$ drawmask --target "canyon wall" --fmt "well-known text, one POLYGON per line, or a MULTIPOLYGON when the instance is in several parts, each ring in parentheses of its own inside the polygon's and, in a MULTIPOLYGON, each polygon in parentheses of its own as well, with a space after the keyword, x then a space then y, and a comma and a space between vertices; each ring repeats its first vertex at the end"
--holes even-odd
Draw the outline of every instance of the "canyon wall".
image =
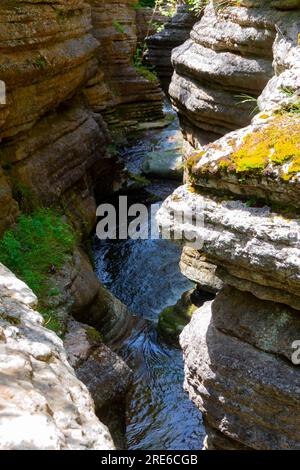
POLYGON ((84 213, 88 230, 95 225, 95 195, 101 200, 121 184, 120 170, 117 160, 106 150, 110 139, 106 124, 124 126, 162 118, 162 94, 157 81, 149 81, 137 72, 132 62, 137 43, 136 11, 134 2, 128 0, 107 2, 96 0, 89 3, 81 0, 50 2, 28 2, 17 7, 8 2, 2 2, 0 9, 1 27, 0 40, 0 76, 6 85, 6 105, 0 105, 1 173, 1 197, 3 209, 0 222, 2 232, 14 220, 18 212, 16 201, 26 209, 31 209, 40 204, 48 206, 54 203, 62 204, 65 210, 75 219, 79 219, 79 214, 84 213))
POLYGON ((163 97, 159 83, 153 75, 151 80, 142 75, 144 70, 134 65, 134 57, 138 42, 137 33, 137 12, 136 7, 138 0, 124 0, 91 0, 93 33, 99 44, 96 53, 100 67, 98 73, 88 85, 88 93, 92 107, 95 112, 102 112, 107 122, 114 127, 132 127, 143 121, 149 121, 163 118, 162 101, 163 97), (106 85, 106 96, 103 100, 103 79, 106 85))
POLYGON ((173 73, 173 67, 171 61, 172 50, 183 43, 187 39, 194 24, 199 18, 201 15, 197 15, 192 11, 190 5, 185 4, 185 1, 178 1, 176 12, 169 20, 160 31, 147 38, 148 53, 147 58, 152 65, 154 66, 163 88, 166 93, 168 93, 172 75, 173 73))
MULTIPOLYGON (((131 0, 105 1, 63 0, 14 2, 3 0, 0 7, 0 80, 6 84, 6 103, 0 106, 0 236, 15 223, 19 214, 41 207, 54 207, 66 216, 81 244, 95 227, 97 203, 119 189, 123 182, 121 165, 109 149, 111 139, 108 127, 128 126, 162 117, 162 93, 157 80, 149 81, 139 73, 132 64, 137 43, 136 2, 131 0)), ((0 420, 0 447, 9 449, 36 448, 66 449, 71 448, 115 448, 108 431, 96 418, 92 401, 86 388, 76 379, 61 342, 55 334, 42 327, 42 317, 34 311, 37 301, 27 287, 21 284, 5 267, 1 267, 1 327, 0 342, 4 349, 0 369, 5 385, 0 392, 3 405, 0 420), (16 431, 20 426, 33 432, 27 437, 16 431), (8 413, 15 417, 9 420, 4 416, 8 413)), ((70 336, 82 338, 85 334, 79 327, 74 334, 74 324, 70 323, 70 315, 101 330, 105 340, 117 339, 127 330, 130 314, 126 307, 101 286, 85 253, 76 246, 72 257, 58 273, 53 266, 52 280, 61 293, 51 300, 51 307, 62 322, 68 351, 70 344, 70 336)), ((119 399, 118 407, 130 382, 131 373, 124 363, 99 341, 75 363, 71 347, 70 359, 79 377, 87 386, 95 401, 98 415, 102 418, 104 408, 119 399), (91 363, 96 371, 92 380, 89 372, 91 363), (110 383, 109 392, 104 386, 110 383)), ((116 430, 117 446, 126 445, 116 430)), ((82 329, 94 335, 98 332, 89 326, 82 329)))
POLYGON ((172 102, 180 117, 183 130, 187 140, 195 147, 208 143, 233 130, 244 126, 250 123, 255 107, 255 100, 260 94, 273 74, 272 63, 272 46, 276 33, 276 11, 273 18, 264 13, 263 8, 257 9, 232 8, 229 17, 226 8, 217 7, 217 2, 208 4, 203 19, 195 24, 187 41, 172 52, 172 63, 175 70, 169 90, 172 102))
POLYGON ((181 114, 186 137, 195 147, 207 139, 213 142, 186 156, 186 184, 175 191, 165 202, 158 215, 158 222, 163 229, 171 228, 176 234, 183 231, 186 245, 181 264, 184 272, 207 290, 217 287, 218 292, 214 301, 208 302, 193 315, 191 322, 184 330, 180 339, 185 361, 185 387, 194 403, 203 413, 207 434, 204 449, 300 449, 299 364, 299 283, 300 249, 299 202, 299 129, 300 52, 298 41, 300 18, 300 2, 265 2, 263 8, 256 2, 242 2, 239 7, 217 8, 210 3, 201 21, 195 25, 190 40, 173 53, 175 71, 170 89, 173 101, 181 114), (234 106, 234 96, 239 90, 259 95, 257 114, 251 119, 243 106, 234 106), (203 225, 180 223, 180 217, 173 217, 188 208, 195 220, 203 220, 203 225), (194 238, 200 243, 195 247, 189 241, 194 238), (245 124, 250 124, 238 130, 229 131, 245 124))

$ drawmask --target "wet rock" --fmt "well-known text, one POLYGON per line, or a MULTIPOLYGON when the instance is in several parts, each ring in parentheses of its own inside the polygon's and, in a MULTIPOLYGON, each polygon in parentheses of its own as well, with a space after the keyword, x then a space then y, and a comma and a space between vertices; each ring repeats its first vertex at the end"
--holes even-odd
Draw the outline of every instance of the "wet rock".
POLYGON ((214 296, 198 289, 194 289, 184 293, 175 305, 167 307, 160 313, 157 328, 159 334, 165 341, 177 347, 179 340, 179 336, 184 328, 190 321, 193 314, 199 306, 203 305, 207 300, 211 300, 214 296))
POLYGON ((71 320, 68 325, 68 332, 64 339, 64 344, 67 351, 69 360, 71 364, 75 368, 77 377, 86 385, 94 401, 97 415, 108 427, 113 437, 114 442, 117 448, 126 448, 125 431, 125 399, 126 393, 131 383, 133 373, 123 360, 114 353, 102 342, 101 335, 93 328, 71 320))
POLYGON ((173 179, 177 180, 182 181, 183 173, 182 151, 178 151, 174 150, 159 151, 155 151, 148 154, 145 158, 142 166, 142 170, 144 174, 153 176, 153 177, 165 179, 173 179))
POLYGON ((111 343, 119 341, 125 335, 130 327, 132 319, 131 313, 125 305, 114 296, 100 283, 86 254, 81 250, 75 250, 72 258, 63 268, 58 274, 53 277, 53 283, 59 291, 59 295, 54 297, 49 303, 49 307, 53 308, 67 329, 67 327, 70 315, 80 322, 85 323, 94 327, 101 332, 103 339, 107 342, 111 343))

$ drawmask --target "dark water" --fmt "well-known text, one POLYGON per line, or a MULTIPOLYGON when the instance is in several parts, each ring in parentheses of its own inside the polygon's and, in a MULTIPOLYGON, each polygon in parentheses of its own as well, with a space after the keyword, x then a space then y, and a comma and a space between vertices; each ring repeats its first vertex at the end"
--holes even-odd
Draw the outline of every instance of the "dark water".
MULTIPOLYGON (((189 400, 183 389, 184 374, 182 355, 181 351, 165 344, 156 336, 156 324, 158 316, 162 309, 175 303, 185 291, 194 285, 180 274, 178 265, 181 251, 180 247, 165 240, 148 240, 102 241, 96 240, 94 248, 96 269, 98 276, 105 285, 136 314, 147 320, 139 330, 134 330, 118 352, 134 369, 134 385, 128 398, 127 409, 127 437, 129 449, 162 450, 201 450, 204 435, 201 414, 189 400)), ((147 152, 173 143, 177 124, 175 120, 167 129, 148 132, 139 137, 123 155, 131 171, 137 172, 147 152)), ((174 183, 154 181, 153 187, 157 194, 167 196, 172 190, 174 183)))

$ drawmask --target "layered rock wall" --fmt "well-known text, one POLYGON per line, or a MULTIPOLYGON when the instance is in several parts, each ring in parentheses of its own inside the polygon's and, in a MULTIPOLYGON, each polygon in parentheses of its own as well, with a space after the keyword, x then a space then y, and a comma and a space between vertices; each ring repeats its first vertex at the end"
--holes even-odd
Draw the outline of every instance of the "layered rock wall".
MULTIPOLYGON (((120 164, 108 150, 110 139, 107 122, 125 126, 125 121, 154 120, 162 115, 162 97, 159 84, 140 77, 132 65, 137 40, 135 2, 124 0, 106 2, 102 1, 64 0, 13 2, 4 0, 0 7, 0 80, 6 84, 6 99, 1 98, 0 115, 0 236, 11 226, 22 211, 30 212, 40 206, 60 208, 73 226, 79 240, 86 238, 94 228, 96 220, 96 201, 103 199, 121 186, 120 164)), ((1 267, 0 304, 1 388, 0 449, 113 449, 114 445, 107 429, 96 418, 92 401, 86 388, 76 377, 68 362, 61 340, 42 326, 42 317, 34 310, 38 301, 33 294, 5 268, 1 267)), ((108 340, 120 338, 128 326, 129 314, 126 307, 101 286, 86 255, 76 248, 73 256, 58 273, 53 266, 52 282, 60 294, 50 299, 50 307, 63 325, 64 333, 70 331, 70 315, 103 331, 103 337, 108 340)), ((118 395, 124 394, 130 380, 130 369, 102 343, 79 365, 75 363, 78 375, 87 386, 96 401, 97 411, 118 395), (115 392, 102 390, 104 381, 114 385, 115 392), (92 380, 90 369, 93 365, 95 373, 92 380)))
POLYGON ((200 18, 191 11, 191 7, 183 2, 178 2, 176 13, 169 20, 159 32, 147 38, 147 44, 149 49, 147 58, 154 67, 158 75, 163 88, 166 93, 168 93, 172 75, 174 70, 171 61, 172 50, 186 41, 194 24, 200 18))
MULTIPOLYGON (((203 83, 198 77, 211 79, 206 83, 224 96, 223 85, 240 88, 238 82, 245 72, 235 65, 254 60, 255 68, 267 49, 261 46, 272 38, 273 76, 266 85, 258 100, 259 111, 247 127, 229 133, 220 139, 189 155, 186 162, 186 185, 179 188, 165 202, 157 217, 162 229, 183 233, 185 248, 181 265, 186 274, 205 288, 218 285, 219 292, 214 301, 207 303, 197 311, 180 337, 185 361, 185 387, 194 403, 203 412, 207 433, 204 449, 246 449, 267 450, 300 448, 299 422, 299 343, 300 337, 299 324, 300 236, 298 190, 300 172, 299 121, 299 82, 300 50, 298 44, 298 32, 300 21, 300 5, 294 3, 287 12, 285 3, 269 2, 262 8, 245 8, 242 1, 241 7, 225 8, 216 13, 215 29, 205 29, 213 6, 209 5, 201 22, 195 27, 192 37, 201 37, 201 48, 193 38, 181 50, 181 56, 175 51, 174 62, 177 70, 174 84, 187 80, 189 87, 178 105, 182 107, 203 94, 203 83), (239 54, 230 51, 230 70, 224 66, 217 71, 224 50, 239 48, 239 54), (261 37, 256 29, 251 42, 249 35, 253 18, 262 25, 261 37), (188 208, 193 216, 191 223, 182 223, 179 215, 188 208), (220 28, 228 33, 226 43, 221 44, 220 28), (243 30, 231 24, 237 19, 243 30), (245 54, 241 54, 241 43, 246 47, 245 54), (257 43, 257 38, 264 38, 263 42, 257 43), (190 87, 193 73, 193 91, 190 87), (204 224, 195 224, 198 219, 204 224), (191 245, 193 239, 199 243, 191 245)), ((215 100, 209 125, 220 118, 220 110, 215 100)), ((243 86, 257 82, 258 74, 243 80, 243 86)), ((198 126, 199 120, 195 118, 192 122, 198 126)), ((255 70, 250 67, 247 74, 255 70)))
POLYGON ((92 108, 96 111, 101 110, 105 107, 104 116, 108 123, 112 126, 124 125, 128 127, 136 125, 139 121, 149 121, 162 118, 162 94, 158 81, 145 78, 138 68, 134 67, 134 57, 137 46, 137 12, 135 7, 138 1, 126 0, 91 0, 93 33, 99 44, 96 55, 99 61, 100 67, 98 74, 88 85, 92 108), (102 87, 104 79, 106 90, 102 87), (102 99, 105 94, 106 103, 102 99))
POLYGON ((121 184, 120 168, 115 158, 106 151, 110 140, 103 114, 107 122, 124 126, 147 120, 154 120, 162 117, 162 96, 158 82, 147 80, 138 73, 132 63, 137 43, 136 12, 133 2, 128 0, 107 2, 101 1, 63 0, 50 2, 27 2, 16 6, 9 2, 2 2, 0 9, 1 30, 0 37, 0 79, 6 83, 6 105, 0 105, 1 165, 5 174, 1 178, 3 207, 0 224, 2 232, 13 222, 18 212, 15 198, 23 209, 30 210, 39 205, 61 204, 75 221, 80 213, 85 213, 88 228, 94 227, 95 219, 95 197, 104 198, 121 184))
POLYGON ((276 26, 287 14, 274 10, 271 16, 268 11, 268 6, 259 8, 233 7, 218 7, 218 2, 210 2, 204 11, 202 19, 194 25, 189 39, 183 44, 174 50, 172 56, 172 63, 175 70, 169 90, 172 101, 181 118, 182 127, 188 141, 195 147, 212 141, 233 130, 247 125, 255 113, 255 100, 260 94, 274 73, 272 66, 273 57, 272 48, 276 35, 276 26))

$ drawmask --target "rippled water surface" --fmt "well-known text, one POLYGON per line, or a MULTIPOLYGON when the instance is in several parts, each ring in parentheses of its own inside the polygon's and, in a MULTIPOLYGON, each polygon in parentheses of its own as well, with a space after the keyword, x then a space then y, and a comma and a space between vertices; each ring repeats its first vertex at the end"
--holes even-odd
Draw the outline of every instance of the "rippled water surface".
MULTIPOLYGON (((196 450, 201 449, 204 436, 201 414, 189 400, 183 389, 184 376, 182 355, 181 351, 165 344, 156 335, 156 324, 158 316, 164 307, 176 303, 183 292, 191 288, 193 284, 181 275, 178 265, 181 251, 180 247, 165 240, 128 240, 124 241, 95 241, 94 249, 97 274, 105 285, 136 314, 147 320, 138 330, 133 330, 131 336, 124 343, 119 353, 134 369, 134 385, 128 397, 127 410, 127 436, 129 449, 162 450, 196 450)), ((131 170, 137 171, 147 151, 160 146, 166 147, 168 141, 172 146, 177 123, 175 120, 167 129, 148 132, 138 138, 123 156, 131 170)), ((162 182, 156 181, 152 183, 156 194, 165 196, 171 192, 174 186, 174 182, 162 182)))

